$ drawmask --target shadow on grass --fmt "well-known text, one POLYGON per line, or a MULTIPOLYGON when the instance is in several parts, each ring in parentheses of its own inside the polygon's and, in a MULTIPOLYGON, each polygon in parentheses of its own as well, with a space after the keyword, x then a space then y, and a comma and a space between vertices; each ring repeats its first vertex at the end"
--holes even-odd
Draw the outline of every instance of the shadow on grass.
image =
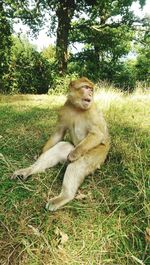
MULTIPOLYGON (((60 183, 63 177, 65 167, 60 170, 60 165, 42 174, 38 174, 29 178, 25 183, 20 180, 12 181, 7 179, 13 168, 26 166, 33 162, 33 157, 41 148, 48 136, 53 130, 56 120, 56 116, 57 108, 47 108, 35 107, 31 108, 25 107, 21 111, 11 106, 4 106, 0 108, 0 139, 1 149, 4 159, 0 159, 0 204, 1 236, 0 258, 1 262, 5 262, 10 255, 10 264, 24 264, 22 260, 24 253, 32 259, 28 251, 32 252, 31 256, 38 255, 42 259, 43 255, 47 256, 47 245, 42 249, 41 243, 42 237, 36 235, 36 230, 31 231, 31 227, 37 227, 45 236, 47 241, 55 244, 55 240, 54 232, 57 226, 65 230, 71 235, 70 246, 74 245, 81 246, 80 238, 83 238, 87 244, 92 240, 84 235, 89 234, 88 229, 94 230, 96 241, 100 244, 105 239, 109 246, 103 255, 107 258, 116 262, 122 260, 122 264, 137 264, 128 256, 133 254, 140 259, 145 259, 145 264, 149 264, 149 259, 145 245, 144 236, 144 231, 148 221, 148 170, 149 152, 148 147, 149 135, 139 127, 134 125, 134 127, 120 123, 114 121, 110 130, 112 137, 112 147, 107 161, 103 167, 87 178, 81 188, 82 193, 87 194, 84 200, 75 200, 58 213, 47 213, 44 207, 46 202, 49 189, 51 190, 50 195, 54 196, 60 189, 60 183), (102 226, 102 232, 103 238, 99 237, 98 231, 102 226), (37 250, 37 254, 31 251, 30 244, 37 250)), ((86 253, 95 253, 97 247, 99 253, 99 248, 93 244, 86 248, 86 253)), ((52 249, 54 246, 50 244, 52 249)))

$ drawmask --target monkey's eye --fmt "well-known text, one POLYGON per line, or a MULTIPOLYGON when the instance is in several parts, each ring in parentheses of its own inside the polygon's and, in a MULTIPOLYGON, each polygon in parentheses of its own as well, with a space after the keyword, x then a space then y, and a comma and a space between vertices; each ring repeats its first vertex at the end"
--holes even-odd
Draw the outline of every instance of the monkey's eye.
POLYGON ((85 85, 84 88, 89 89, 91 89, 91 87, 85 85))
POLYGON ((93 88, 89 86, 85 85, 83 86, 82 87, 82 88, 86 88, 85 89, 93 91, 93 88))

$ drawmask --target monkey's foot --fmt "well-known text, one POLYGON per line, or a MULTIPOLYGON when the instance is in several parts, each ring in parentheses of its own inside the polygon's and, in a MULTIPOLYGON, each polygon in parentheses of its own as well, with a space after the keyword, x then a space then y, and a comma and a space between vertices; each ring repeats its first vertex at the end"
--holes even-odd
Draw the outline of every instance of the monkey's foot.
POLYGON ((30 168, 25 168, 27 169, 22 169, 15 171, 11 177, 11 179, 17 179, 15 178, 19 177, 24 180, 27 179, 28 176, 31 175, 31 171, 30 168))
POLYGON ((60 208, 60 207, 64 205, 69 201, 70 201, 70 199, 65 197, 65 198, 62 196, 58 196, 56 197, 55 197, 49 200, 47 204, 46 205, 46 209, 51 211, 55 211, 60 208))
POLYGON ((56 197, 54 198, 49 200, 47 204, 46 205, 46 209, 51 211, 55 211, 59 208, 58 197, 56 197))

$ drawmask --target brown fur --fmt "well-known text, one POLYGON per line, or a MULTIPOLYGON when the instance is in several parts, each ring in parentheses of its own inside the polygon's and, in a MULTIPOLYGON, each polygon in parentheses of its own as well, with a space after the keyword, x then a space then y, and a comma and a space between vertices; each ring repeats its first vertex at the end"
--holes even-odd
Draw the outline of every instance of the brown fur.
MULTIPOLYGON (((66 103, 64 105, 60 110, 55 133, 50 138, 43 149, 43 155, 29 168, 22 170, 22 174, 25 178, 30 174, 34 174, 36 172, 40 172, 47 168, 55 165, 60 161, 68 160, 71 162, 68 166, 64 176, 62 190, 59 196, 51 199, 47 204, 46 208, 52 211, 58 209, 66 203, 74 198, 78 188, 86 176, 98 168, 105 160, 110 147, 110 141, 107 126, 102 114, 98 111, 93 99, 94 84, 89 80, 84 77, 70 83, 69 87, 69 91, 66 103), (72 144, 66 142, 60 142, 63 138, 67 130, 69 132, 72 144), (63 151, 63 159, 61 154, 63 151), (60 149, 63 145, 63 150, 60 149), (45 160, 48 160, 47 165, 45 160)), ((18 171, 14 173, 13 178, 15 178, 18 174, 18 171)), ((21 174, 20 170, 19 174, 21 174)))

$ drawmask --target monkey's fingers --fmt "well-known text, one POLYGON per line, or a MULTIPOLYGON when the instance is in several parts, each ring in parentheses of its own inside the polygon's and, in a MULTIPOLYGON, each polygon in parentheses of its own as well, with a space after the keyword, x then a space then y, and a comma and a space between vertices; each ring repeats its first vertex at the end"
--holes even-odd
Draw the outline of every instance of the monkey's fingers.
POLYGON ((75 152, 74 151, 74 150, 70 152, 67 158, 69 162, 72 162, 78 159, 78 158, 75 152))

